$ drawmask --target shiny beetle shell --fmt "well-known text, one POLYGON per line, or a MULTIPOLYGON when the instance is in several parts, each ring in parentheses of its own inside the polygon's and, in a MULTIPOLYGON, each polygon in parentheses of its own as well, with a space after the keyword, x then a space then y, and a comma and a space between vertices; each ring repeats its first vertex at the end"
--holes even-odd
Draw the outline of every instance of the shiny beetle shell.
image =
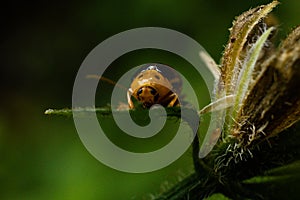
POLYGON ((181 79, 179 75, 175 70, 170 67, 160 64, 148 64, 145 69, 136 75, 133 80, 127 93, 128 104, 130 108, 134 108, 134 105, 131 99, 132 96, 143 105, 144 108, 149 108, 155 104, 159 104, 165 107, 179 106, 178 94, 180 95, 182 83, 181 79))

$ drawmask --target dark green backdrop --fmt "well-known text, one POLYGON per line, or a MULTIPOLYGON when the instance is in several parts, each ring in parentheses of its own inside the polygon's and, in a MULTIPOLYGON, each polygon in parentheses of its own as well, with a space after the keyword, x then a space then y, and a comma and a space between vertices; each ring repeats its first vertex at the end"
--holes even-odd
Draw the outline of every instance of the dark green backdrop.
MULTIPOLYGON (((87 54, 98 44, 110 36, 128 29, 149 26, 154 26, 170 28, 184 33, 198 41, 211 55, 218 63, 227 40, 232 21, 235 17, 250 8, 271 1, 255 0, 228 0, 220 1, 214 0, 164 1, 152 0, 136 1, 130 0, 120 1, 51 1, 51 3, 36 1, 29 2, 25 1, 1 5, 1 40, 0 44, 1 58, 0 88, 1 93, 0 108, 0 199, 149 199, 152 194, 156 194, 166 189, 191 172, 191 153, 187 152, 183 157, 171 165, 159 171, 146 174, 128 174, 116 171, 101 164, 90 155, 80 141, 71 118, 46 116, 42 113, 48 108, 61 108, 70 107, 73 82, 81 63, 87 54)), ((273 12, 279 21, 279 36, 283 37, 300 22, 300 1, 286 0, 273 12)), ((149 56, 140 54, 138 62, 133 59, 119 61, 121 65, 130 63, 149 62, 149 56)), ((198 94, 203 97, 205 103, 209 100, 204 87, 200 84, 198 94)), ((108 75, 113 74, 122 75, 119 67, 112 67, 108 75)), ((105 104, 109 99, 109 94, 101 99, 101 104, 105 104)))

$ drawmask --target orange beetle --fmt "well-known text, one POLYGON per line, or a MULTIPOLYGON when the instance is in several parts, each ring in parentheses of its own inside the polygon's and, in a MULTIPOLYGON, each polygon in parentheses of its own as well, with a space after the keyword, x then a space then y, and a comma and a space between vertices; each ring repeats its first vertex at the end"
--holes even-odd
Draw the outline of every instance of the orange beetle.
POLYGON ((131 97, 133 97, 142 104, 143 108, 149 108, 155 104, 159 104, 165 107, 179 106, 178 94, 180 96, 182 81, 180 77, 176 71, 170 67, 160 64, 147 64, 145 69, 136 75, 131 84, 129 90, 128 88, 127 94, 128 104, 130 108, 134 108, 134 104, 132 101, 131 97))

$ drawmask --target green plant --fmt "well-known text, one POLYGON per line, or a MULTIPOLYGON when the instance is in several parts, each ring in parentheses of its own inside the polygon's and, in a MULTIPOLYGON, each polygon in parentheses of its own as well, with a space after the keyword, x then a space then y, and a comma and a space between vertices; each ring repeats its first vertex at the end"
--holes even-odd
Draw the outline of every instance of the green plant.
MULTIPOLYGON (((278 4, 277 0, 272 3, 252 9, 237 17, 233 25, 228 43, 225 49, 220 66, 220 77, 215 89, 215 102, 199 112, 200 116, 212 112, 216 114, 220 120, 220 126, 216 128, 215 133, 210 136, 200 146, 197 136, 193 143, 195 173, 186 178, 169 190, 157 196, 157 199, 225 199, 229 198, 236 199, 280 199, 284 198, 295 199, 299 198, 300 166, 299 162, 300 154, 299 123, 297 124, 300 114, 300 96, 298 90, 300 75, 300 27, 297 27, 277 49, 273 43, 276 27, 269 12, 278 4), (203 153, 214 146, 207 156, 202 158, 203 153), (225 123, 222 129, 221 123, 224 119, 225 123)), ((66 109, 64 110, 47 110, 47 114, 71 115, 72 110, 66 109)), ((97 108, 96 110, 100 118, 111 114, 110 108, 97 108)), ((166 113, 179 118, 178 108, 168 108, 166 113)), ((144 111, 140 109, 130 111, 138 115, 145 115, 144 111)), ((77 111, 95 111, 82 108, 77 111)))
MULTIPOLYGON (((221 120, 224 116, 225 123, 222 130, 216 128, 216 134, 222 134, 213 149, 207 156, 198 160, 199 163, 195 165, 195 173, 177 186, 157 199, 189 199, 216 198, 210 195, 217 193, 223 193, 219 198, 248 199, 283 199, 287 197, 292 200, 300 197, 299 188, 300 175, 299 158, 300 154, 299 125, 293 125, 299 120, 300 112, 300 96, 298 90, 300 74, 300 27, 297 27, 277 49, 272 42, 275 28, 272 20, 268 13, 278 4, 277 0, 272 3, 249 10, 236 18, 231 29, 231 34, 222 59, 220 80, 216 86, 216 104, 212 103, 206 110, 214 111, 212 107, 216 105, 215 111, 221 120), (223 112, 217 109, 225 98, 223 112)), ((213 133, 209 140, 217 138, 213 133)))

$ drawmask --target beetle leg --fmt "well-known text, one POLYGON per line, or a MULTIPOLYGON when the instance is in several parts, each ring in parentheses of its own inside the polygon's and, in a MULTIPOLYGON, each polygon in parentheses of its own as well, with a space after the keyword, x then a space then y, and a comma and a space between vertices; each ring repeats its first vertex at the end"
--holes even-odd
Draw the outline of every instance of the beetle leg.
POLYGON ((170 96, 173 98, 170 102, 168 106, 170 107, 177 106, 179 105, 178 96, 174 93, 170 96))
POLYGON ((135 108, 134 107, 134 105, 131 99, 132 94, 132 90, 130 87, 127 92, 127 99, 130 110, 131 109, 135 108))
POLYGON ((178 96, 174 93, 171 94, 164 97, 159 101, 161 101, 161 105, 171 107, 177 106, 179 105, 178 96))

